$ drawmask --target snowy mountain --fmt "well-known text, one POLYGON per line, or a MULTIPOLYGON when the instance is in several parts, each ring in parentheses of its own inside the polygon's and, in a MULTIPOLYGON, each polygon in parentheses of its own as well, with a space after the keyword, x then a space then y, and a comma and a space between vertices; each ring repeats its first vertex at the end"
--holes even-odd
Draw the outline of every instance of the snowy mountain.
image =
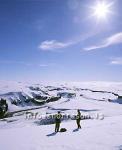
POLYGON ((93 82, 94 83, 82 83, 78 85, 74 86, 74 84, 61 85, 57 85, 53 86, 54 85, 49 86, 40 84, 25 84, 14 82, 2 82, 0 86, 0 98, 2 98, 6 99, 9 105, 9 111, 12 111, 25 108, 29 107, 28 108, 35 106, 42 105, 46 103, 60 99, 60 96, 66 98, 75 97, 79 95, 82 98, 100 101, 109 101, 113 102, 122 103, 120 98, 122 94, 122 84, 118 83, 110 83, 106 84, 93 82), (54 100, 53 97, 57 97, 58 98, 54 100), (101 84, 101 88, 100 86, 101 84))

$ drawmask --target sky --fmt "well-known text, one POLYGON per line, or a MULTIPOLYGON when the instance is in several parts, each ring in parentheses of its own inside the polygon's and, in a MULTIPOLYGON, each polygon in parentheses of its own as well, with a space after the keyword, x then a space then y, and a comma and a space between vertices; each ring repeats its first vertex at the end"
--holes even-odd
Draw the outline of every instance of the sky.
POLYGON ((29 81, 36 81, 34 82, 43 81, 75 81, 79 82, 86 81, 122 81, 122 8, 122 1, 120 0, 57 0, 0 0, 0 80, 29 81))

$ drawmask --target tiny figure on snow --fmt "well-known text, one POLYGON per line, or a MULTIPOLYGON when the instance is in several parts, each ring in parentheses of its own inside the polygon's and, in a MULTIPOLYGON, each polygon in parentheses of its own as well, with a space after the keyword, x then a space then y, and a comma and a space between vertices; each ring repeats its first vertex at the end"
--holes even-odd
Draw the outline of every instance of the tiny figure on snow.
POLYGON ((76 121, 78 129, 81 129, 80 120, 81 122, 81 114, 79 109, 77 110, 76 121))
POLYGON ((58 112, 55 116, 55 132, 59 132, 60 125, 62 116, 59 110, 58 112))

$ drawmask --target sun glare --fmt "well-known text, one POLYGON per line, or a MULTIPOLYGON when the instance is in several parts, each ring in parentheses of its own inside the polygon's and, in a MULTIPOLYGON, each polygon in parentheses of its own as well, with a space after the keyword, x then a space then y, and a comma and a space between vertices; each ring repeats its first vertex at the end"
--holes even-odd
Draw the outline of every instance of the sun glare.
POLYGON ((103 1, 100 1, 93 7, 94 15, 95 16, 99 19, 103 19, 107 18, 110 12, 110 10, 111 4, 108 4, 103 1))

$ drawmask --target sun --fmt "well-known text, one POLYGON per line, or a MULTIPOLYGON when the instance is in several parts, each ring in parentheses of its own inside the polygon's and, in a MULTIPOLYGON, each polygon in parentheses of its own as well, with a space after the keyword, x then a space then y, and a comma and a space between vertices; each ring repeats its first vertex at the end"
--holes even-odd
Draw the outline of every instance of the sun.
POLYGON ((92 7, 93 11, 93 16, 97 17, 99 19, 106 19, 111 12, 111 4, 107 4, 106 2, 102 1, 98 1, 94 7, 92 7))
POLYGON ((94 14, 99 18, 104 18, 108 15, 109 9, 109 7, 104 3, 98 3, 96 6, 94 14))

